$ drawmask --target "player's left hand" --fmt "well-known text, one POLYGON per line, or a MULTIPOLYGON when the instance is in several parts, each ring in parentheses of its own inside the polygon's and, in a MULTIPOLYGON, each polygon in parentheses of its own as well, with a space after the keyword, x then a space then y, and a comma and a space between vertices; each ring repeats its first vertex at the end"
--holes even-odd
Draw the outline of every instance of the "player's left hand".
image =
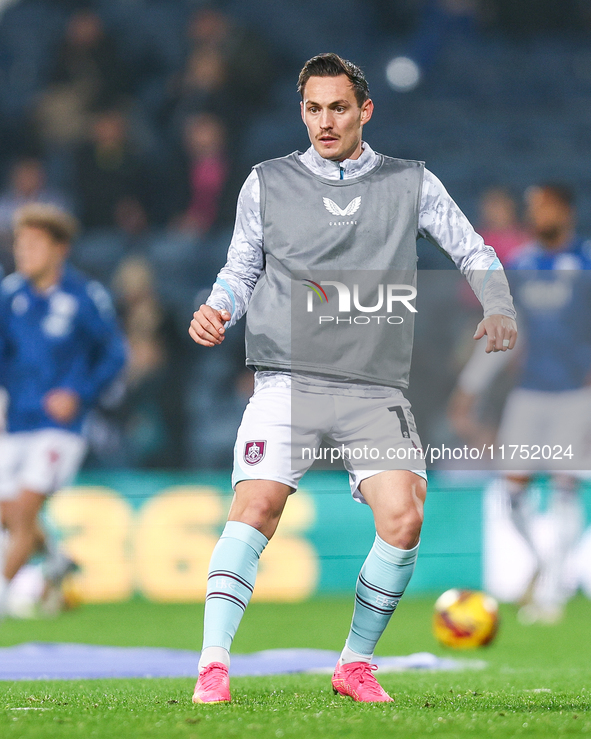
POLYGON ((71 390, 63 388, 57 388, 49 391, 44 397, 43 404, 45 412, 58 423, 62 424, 66 424, 72 421, 78 413, 80 405, 80 399, 77 393, 71 390))
POLYGON ((510 317, 500 314, 494 314, 482 320, 478 325, 473 338, 477 340, 486 335, 487 339, 486 353, 502 351, 506 351, 514 348, 517 338, 517 327, 515 321, 510 317))

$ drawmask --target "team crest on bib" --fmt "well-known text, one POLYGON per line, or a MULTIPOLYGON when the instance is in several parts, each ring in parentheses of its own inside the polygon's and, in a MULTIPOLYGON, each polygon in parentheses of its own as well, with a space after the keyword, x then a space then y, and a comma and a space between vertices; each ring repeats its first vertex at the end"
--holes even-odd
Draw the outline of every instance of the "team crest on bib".
POLYGON ((252 465, 259 463, 264 458, 266 449, 266 441, 250 441, 245 444, 244 459, 247 464, 252 465))

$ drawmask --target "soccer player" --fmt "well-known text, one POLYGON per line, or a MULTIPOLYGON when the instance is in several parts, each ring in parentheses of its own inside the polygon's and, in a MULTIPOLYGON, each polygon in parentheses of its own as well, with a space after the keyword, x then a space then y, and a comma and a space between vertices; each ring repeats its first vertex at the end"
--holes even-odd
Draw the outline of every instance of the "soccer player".
MULTIPOLYGON (((498 434, 498 444, 516 445, 532 452, 532 460, 515 464, 504 476, 511 520, 533 555, 536 564, 534 575, 524 595, 524 604, 519 614, 521 621, 553 623, 561 618, 567 596, 564 580, 566 562, 581 535, 584 519, 579 494, 581 470, 588 469, 591 407, 591 275, 591 242, 576 235, 574 195, 566 185, 548 183, 532 187, 526 192, 527 215, 534 237, 508 264, 508 274, 524 336, 520 353, 520 368, 516 386, 507 399, 498 434), (527 492, 535 474, 548 471, 552 478, 553 495, 554 543, 549 557, 533 536, 532 524, 537 512, 531 505, 527 492), (533 452, 534 447, 551 449, 551 458, 533 452), (559 447, 573 456, 557 458, 559 447)), ((477 401, 506 363, 507 356, 488 357, 477 347, 462 373, 450 405, 451 419, 460 435, 467 429, 478 429, 477 401)))
MULTIPOLYGON (((437 179, 419 162, 393 159, 374 152, 361 136, 374 111, 366 79, 358 67, 334 54, 323 54, 308 60, 300 74, 301 114, 312 145, 307 151, 257 165, 248 177, 239 196, 235 229, 227 260, 208 299, 194 315, 189 331, 195 342, 210 348, 221 343, 227 330, 247 311, 247 364, 256 369, 254 394, 245 411, 236 442, 233 481, 235 494, 226 526, 212 556, 207 590, 203 647, 193 701, 197 703, 229 701, 229 648, 254 587, 258 558, 274 533, 289 495, 295 491, 307 464, 294 464, 299 446, 317 449, 322 440, 332 445, 380 447, 385 436, 389 447, 406 452, 421 447, 409 406, 401 391, 407 386, 413 324, 406 320, 397 341, 389 339, 387 320, 374 321, 378 332, 364 345, 348 338, 348 328, 326 341, 311 329, 310 340, 320 337, 321 351, 291 353, 291 297, 302 298, 301 271, 313 268, 318 273, 352 272, 360 278, 372 271, 394 270, 412 282, 416 273, 416 239, 420 233, 433 241, 453 259, 484 303, 485 317, 477 328, 475 338, 487 337, 487 351, 505 351, 516 343, 515 313, 503 270, 493 250, 485 245, 437 179)), ((372 507, 377 538, 359 574, 351 630, 331 681, 335 692, 366 702, 391 700, 373 676, 373 651, 410 579, 416 562, 426 489, 425 463, 417 457, 403 469, 369 469, 345 458, 354 498, 372 507)), ((345 310, 347 287, 335 279, 329 284, 342 292, 345 310)), ((407 298, 414 293, 412 284, 405 285, 407 298)), ((361 301, 354 285, 354 303, 361 301)))
POLYGON ((0 383, 8 393, 6 433, 0 435, 0 505, 3 526, 8 530, 8 543, 0 576, 0 615, 5 612, 8 584, 35 551, 46 553, 45 574, 47 583, 57 585, 72 563, 50 544, 38 521, 38 515, 47 497, 74 478, 84 456, 85 442, 81 434, 84 418, 102 391, 120 373, 125 361, 125 343, 117 325, 110 297, 101 284, 88 280, 66 262, 69 246, 77 228, 75 220, 68 214, 50 205, 29 204, 15 213, 14 255, 16 271, 0 282, 0 383))

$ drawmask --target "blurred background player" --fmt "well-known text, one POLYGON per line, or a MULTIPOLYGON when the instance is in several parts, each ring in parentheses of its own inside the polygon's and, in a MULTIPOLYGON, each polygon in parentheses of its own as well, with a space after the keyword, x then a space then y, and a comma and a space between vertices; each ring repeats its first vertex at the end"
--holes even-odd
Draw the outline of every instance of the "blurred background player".
POLYGON ((477 230, 483 238, 486 243, 493 247, 502 264, 506 265, 529 240, 529 232, 520 224, 517 203, 509 190, 503 187, 493 187, 486 190, 481 196, 479 204, 479 224, 477 230))
POLYGON ((51 204, 63 209, 70 210, 71 204, 69 198, 57 188, 47 186, 47 173, 41 160, 34 157, 24 157, 19 159, 11 166, 7 184, 0 192, 0 262, 7 273, 12 271, 14 267, 12 255, 13 229, 14 216, 17 210, 27 204, 34 203, 42 203, 51 204))
POLYGON ((9 583, 34 552, 45 553, 45 576, 48 588, 58 587, 73 563, 48 541, 38 520, 45 498, 73 479, 84 457, 85 442, 81 434, 83 420, 103 389, 119 374, 125 362, 125 345, 117 324, 109 295, 99 283, 88 280, 66 263, 69 247, 76 230, 76 222, 69 214, 50 205, 30 204, 17 211, 15 218, 14 257, 17 271, 3 280, 0 287, 0 380, 8 395, 6 431, 0 438, 0 502, 3 526, 8 533, 0 577, 0 616, 5 610, 9 583))
MULTIPOLYGON (((523 463, 524 471, 514 467, 504 477, 513 524, 529 548, 535 560, 534 574, 524 595, 520 618, 525 622, 553 622, 561 618, 568 591, 565 581, 565 566, 583 530, 584 516, 579 494, 581 470, 589 467, 591 393, 591 272, 591 243, 576 235, 574 197, 570 188, 560 184, 543 184, 530 188, 526 194, 527 216, 535 240, 521 248, 509 263, 508 276, 524 337, 519 350, 518 379, 506 402, 498 434, 498 444, 550 447, 572 448, 573 456, 561 462, 533 460, 523 463), (550 550, 534 536, 533 523, 537 513, 527 492, 535 472, 551 471, 552 490, 553 542, 550 550)), ((488 439, 477 417, 477 402, 507 363, 505 355, 486 356, 479 345, 463 370, 450 406, 451 421, 458 435, 474 443, 488 439)))

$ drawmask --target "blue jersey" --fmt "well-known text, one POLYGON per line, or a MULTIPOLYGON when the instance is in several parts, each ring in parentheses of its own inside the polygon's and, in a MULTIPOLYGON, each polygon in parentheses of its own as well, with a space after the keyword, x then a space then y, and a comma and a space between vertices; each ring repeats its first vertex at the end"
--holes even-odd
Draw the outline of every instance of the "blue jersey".
POLYGON ((588 381, 591 370, 591 242, 575 237, 565 250, 555 253, 535 243, 527 247, 509 263, 507 273, 518 316, 518 326, 523 333, 519 340, 527 343, 519 386, 527 389, 554 392, 578 389, 588 381))
POLYGON ((27 280, 17 273, 11 274, 0 283, 0 383, 9 393, 7 428, 9 432, 27 431, 49 428, 60 428, 80 433, 83 420, 103 389, 116 377, 125 363, 126 353, 125 341, 118 327, 110 297, 101 283, 88 280, 68 264, 64 270, 60 283, 45 293, 38 293, 27 280), (60 424, 47 415, 43 407, 45 394, 56 388, 73 390, 80 397, 80 409, 77 417, 67 424, 60 424))

